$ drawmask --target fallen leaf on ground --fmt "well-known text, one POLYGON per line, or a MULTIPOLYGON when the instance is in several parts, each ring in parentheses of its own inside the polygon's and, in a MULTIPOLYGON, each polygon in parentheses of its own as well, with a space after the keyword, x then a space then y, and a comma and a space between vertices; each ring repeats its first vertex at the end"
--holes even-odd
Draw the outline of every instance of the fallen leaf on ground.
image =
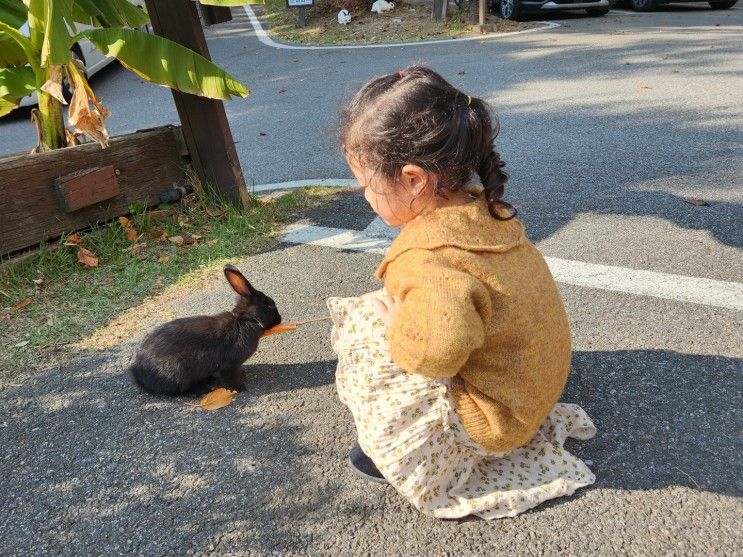
POLYGON ((79 234, 75 233, 67 237, 64 242, 64 245, 70 246, 74 246, 80 244, 81 240, 81 238, 79 234))
POLYGON ((25 307, 29 305, 32 301, 30 298, 27 298, 16 304, 10 308, 13 311, 15 311, 25 307))
POLYGON ((464 75, 467 73, 463 70, 459 70, 461 71, 457 72, 458 75, 464 75))
POLYGON ((33 282, 37 285, 41 285, 45 282, 44 281, 42 278, 38 278, 36 279, 32 279, 33 282))
POLYGON ((643 89, 652 89, 652 87, 644 85, 641 85, 640 88, 643 89))
POLYGON ((197 406, 203 409, 210 410, 216 410, 230 405, 233 401, 238 391, 235 391, 220 387, 212 391, 203 397, 197 406))
POLYGON ((161 263, 165 263, 169 261, 170 257, 170 256, 165 255, 158 257, 158 262, 161 263))
POLYGON ((136 241, 139 236, 138 232, 131 221, 127 217, 121 216, 119 218, 119 222, 126 233, 127 237, 129 241, 136 241))
POLYGON ((147 217, 151 220, 156 220, 165 218, 171 216, 177 212, 173 209, 160 209, 162 210, 157 210, 147 213, 147 217))
POLYGON ((77 253, 77 258, 80 263, 87 267, 97 267, 99 262, 99 258, 92 252, 86 249, 87 248, 80 247, 77 253))
POLYGON ((278 92, 280 94, 286 92, 286 89, 279 89, 278 92))
POLYGON ((263 337, 270 336, 275 334, 279 334, 287 332, 292 332, 296 330, 298 325, 296 322, 290 322, 288 323, 280 324, 266 330, 259 336, 263 337))
POLYGON ((146 242, 141 243, 135 244, 124 250, 123 249, 124 252, 133 253, 138 252, 145 248, 147 246, 146 242))
POLYGON ((172 236, 168 238, 170 242, 180 246, 184 244, 185 242, 184 238, 182 236, 176 235, 178 236, 172 236))
POLYGON ((210 239, 212 240, 207 240, 207 245, 211 246, 216 244, 218 241, 218 239, 210 239))
POLYGON ((267 134, 263 132, 259 132, 259 136, 266 136, 267 134))
POLYGON ((209 216, 214 217, 219 217, 225 214, 225 209, 219 209, 207 208, 206 211, 209 216))
POLYGON ((17 343, 13 346, 18 348, 26 346, 29 342, 28 340, 17 343))
POLYGON ((163 230, 162 231, 158 231, 150 233, 150 238, 155 241, 163 241, 161 242, 167 241, 168 238, 167 231, 163 230))
POLYGON ((682 200, 687 203, 696 206, 709 206, 708 202, 702 199, 696 198, 683 198, 682 200))

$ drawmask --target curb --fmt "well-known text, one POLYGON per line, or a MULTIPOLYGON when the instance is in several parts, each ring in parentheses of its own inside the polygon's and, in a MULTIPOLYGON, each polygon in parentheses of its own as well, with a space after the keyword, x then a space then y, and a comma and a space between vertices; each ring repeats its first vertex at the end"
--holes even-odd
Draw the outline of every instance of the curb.
POLYGON ((364 45, 303 46, 280 43, 271 39, 263 28, 255 13, 250 5, 244 5, 243 7, 253 27, 256 36, 261 43, 272 48, 294 50, 344 50, 374 48, 409 47, 473 41, 490 41, 515 35, 542 31, 560 27, 559 23, 544 21, 534 22, 543 24, 543 27, 502 33, 489 37, 468 37, 452 39, 430 40, 426 41, 364 45))

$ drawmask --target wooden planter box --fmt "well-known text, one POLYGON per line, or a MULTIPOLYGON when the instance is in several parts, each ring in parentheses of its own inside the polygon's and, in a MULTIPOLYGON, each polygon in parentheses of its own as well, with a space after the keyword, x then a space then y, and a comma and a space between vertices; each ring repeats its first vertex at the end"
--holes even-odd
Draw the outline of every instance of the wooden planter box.
POLYGON ((159 203, 159 194, 173 185, 184 185, 188 163, 188 153, 179 127, 167 126, 118 137, 111 139, 109 148, 103 150, 96 144, 87 144, 33 155, 19 154, 0 158, 0 256, 4 256, 75 231, 108 221, 129 212, 129 206, 135 202, 150 206, 159 203))

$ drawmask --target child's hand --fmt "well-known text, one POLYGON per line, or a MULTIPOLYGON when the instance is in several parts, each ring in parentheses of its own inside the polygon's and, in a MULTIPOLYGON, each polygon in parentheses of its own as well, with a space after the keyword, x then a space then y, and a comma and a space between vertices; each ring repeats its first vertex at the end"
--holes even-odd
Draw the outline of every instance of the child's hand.
POLYGON ((389 328, 400 312, 400 306, 401 302, 397 296, 391 297, 385 294, 377 297, 375 299, 378 314, 389 328))

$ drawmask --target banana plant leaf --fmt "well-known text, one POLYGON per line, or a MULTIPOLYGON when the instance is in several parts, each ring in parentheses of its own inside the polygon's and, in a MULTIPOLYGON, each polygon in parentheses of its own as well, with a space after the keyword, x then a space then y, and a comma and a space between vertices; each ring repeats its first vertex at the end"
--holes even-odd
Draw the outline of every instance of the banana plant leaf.
POLYGON ((146 80, 183 92, 216 99, 227 100, 234 96, 246 97, 249 93, 246 87, 233 77, 205 58, 185 47, 167 39, 130 29, 119 28, 85 30, 80 34, 96 46, 103 54, 117 58, 123 65, 146 80))
POLYGON ((27 10, 25 5, 22 0, 0 0, 0 21, 1 21, 17 29, 21 27, 26 22, 27 16, 27 10))
POLYGON ((12 99, 14 100, 0 98, 0 117, 4 116, 17 108, 19 103, 20 99, 12 99))
POLYGON ((35 74, 30 66, 15 67, 0 69, 0 99, 15 99, 23 97, 36 90, 35 74))
POLYGON ((149 23, 149 17, 145 11, 125 0, 73 0, 73 18, 78 22, 101 27, 131 27, 136 28, 149 23))
POLYGON ((22 33, 7 23, 0 21, 0 67, 9 67, 23 65, 30 63, 33 65, 34 56, 33 47, 29 39, 24 37, 22 33))

